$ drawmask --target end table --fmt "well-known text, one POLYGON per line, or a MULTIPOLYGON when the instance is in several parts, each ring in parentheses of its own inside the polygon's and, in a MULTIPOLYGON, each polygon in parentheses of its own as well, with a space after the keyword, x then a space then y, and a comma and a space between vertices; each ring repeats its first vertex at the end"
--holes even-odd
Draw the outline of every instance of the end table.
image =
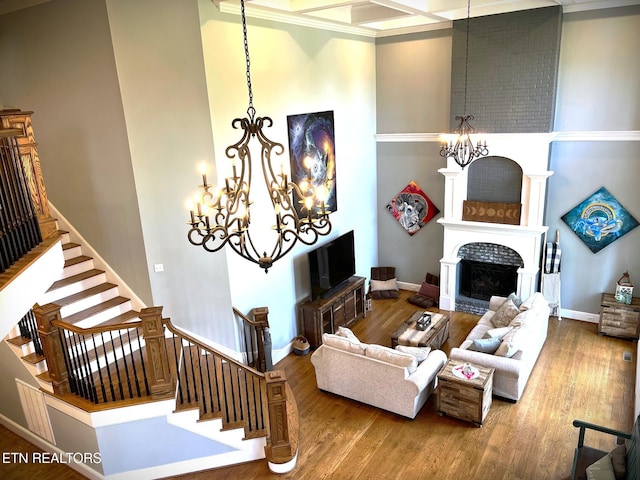
POLYGON ((477 427, 481 427, 491 406, 492 400, 492 388, 494 369, 471 365, 472 375, 470 379, 461 372, 465 362, 450 359, 437 375, 438 381, 437 410, 440 415, 447 415, 474 423, 477 427))

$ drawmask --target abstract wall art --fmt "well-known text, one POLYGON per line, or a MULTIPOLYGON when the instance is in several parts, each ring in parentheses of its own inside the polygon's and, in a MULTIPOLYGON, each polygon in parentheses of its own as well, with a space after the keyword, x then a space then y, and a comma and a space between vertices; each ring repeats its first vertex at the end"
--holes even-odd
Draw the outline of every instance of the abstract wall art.
MULTIPOLYGON (((334 119, 333 111, 292 115, 287 116, 291 174, 291 180, 298 184, 310 176, 312 187, 316 188, 322 185, 326 187, 325 207, 330 212, 337 212, 336 169, 334 119)), ((302 207, 296 194, 295 202, 298 215, 302 214, 302 207)))
POLYGON ((618 201, 605 187, 601 188, 588 197, 565 214, 561 218, 594 254, 596 253, 638 226, 638 222, 618 201))
POLYGON ((411 181, 401 192, 388 203, 387 209, 400 224, 409 235, 413 235, 417 232, 435 216, 439 213, 439 209, 435 205, 423 191, 416 182, 411 181))

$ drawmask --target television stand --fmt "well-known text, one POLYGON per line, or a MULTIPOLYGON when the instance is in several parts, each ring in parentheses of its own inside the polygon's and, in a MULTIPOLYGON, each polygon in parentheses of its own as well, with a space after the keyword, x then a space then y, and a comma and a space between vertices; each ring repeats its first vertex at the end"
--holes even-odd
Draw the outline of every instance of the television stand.
POLYGON ((314 300, 305 300, 300 306, 303 334, 309 342, 312 348, 316 348, 322 344, 322 333, 335 333, 340 325, 347 327, 360 318, 365 317, 365 277, 352 276, 347 282, 331 290, 326 298, 321 298, 314 300))

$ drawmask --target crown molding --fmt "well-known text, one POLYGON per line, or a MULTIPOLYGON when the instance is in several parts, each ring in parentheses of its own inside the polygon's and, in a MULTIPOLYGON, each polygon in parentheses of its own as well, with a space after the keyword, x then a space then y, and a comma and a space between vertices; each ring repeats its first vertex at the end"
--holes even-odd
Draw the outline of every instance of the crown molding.
MULTIPOLYGON (((520 134, 516 133, 502 134, 481 134, 483 138, 490 138, 493 136, 525 136, 529 135, 540 136, 547 136, 550 142, 573 142, 596 141, 604 142, 615 141, 640 141, 640 130, 634 130, 630 131, 559 131, 547 133, 524 133, 520 134)), ((423 142, 441 142, 442 135, 451 135, 440 133, 393 133, 389 134, 375 134, 374 136, 377 143, 391 143, 396 142, 400 143, 423 142)))

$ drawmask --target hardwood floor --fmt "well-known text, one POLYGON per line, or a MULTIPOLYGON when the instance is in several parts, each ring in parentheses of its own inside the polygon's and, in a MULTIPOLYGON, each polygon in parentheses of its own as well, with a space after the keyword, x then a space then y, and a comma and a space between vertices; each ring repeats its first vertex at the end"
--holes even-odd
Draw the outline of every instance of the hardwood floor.
MULTIPOLYGON (((521 400, 515 403, 495 399, 483 427, 478 428, 469 423, 436 414, 434 395, 413 421, 409 419, 318 390, 310 356, 288 355, 275 368, 284 369, 297 401, 300 417, 300 451, 297 465, 293 472, 283 475, 271 474, 265 460, 168 478, 173 480, 238 479, 394 479, 399 478, 432 479, 568 479, 578 431, 570 424, 574 417, 628 431, 633 423, 636 342, 597 335, 597 324, 564 319, 560 322, 551 317, 547 340, 521 400), (623 352, 633 352, 633 362, 623 362, 623 352)), ((353 325, 353 330, 363 342, 390 345, 390 336, 394 329, 417 308, 406 302, 407 292, 401 292, 400 300, 374 300, 373 311, 353 325)), ((80 475, 62 466, 56 466, 56 475, 46 477, 33 465, 25 465, 11 472, 0 462, 0 478, 32 478, 77 479, 80 475)), ((477 316, 453 312, 449 341, 442 347, 446 353, 461 343, 477 320, 477 316)), ((604 449, 613 449, 611 437, 587 435, 588 444, 604 449)), ((0 445, 4 451, 18 451, 11 434, 0 427, 0 445)))

